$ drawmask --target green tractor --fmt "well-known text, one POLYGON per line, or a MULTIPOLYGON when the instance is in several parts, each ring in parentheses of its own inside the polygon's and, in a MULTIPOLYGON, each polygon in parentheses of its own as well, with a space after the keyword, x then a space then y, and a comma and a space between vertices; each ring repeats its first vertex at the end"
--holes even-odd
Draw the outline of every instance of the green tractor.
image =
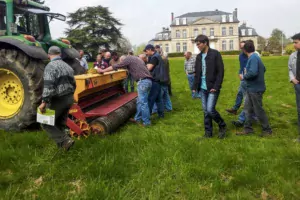
POLYGON ((40 3, 29 0, 0 0, 0 129, 7 130, 20 130, 30 126, 36 122, 36 111, 41 99, 43 84, 43 72, 48 60, 47 52, 50 46, 54 45, 60 47, 62 51, 62 59, 70 65, 74 70, 75 75, 85 73, 77 59, 79 55, 78 51, 73 48, 68 40, 62 39, 52 40, 49 25, 50 22, 54 19, 65 21, 66 17, 60 14, 55 13, 51 13, 49 8, 40 3))

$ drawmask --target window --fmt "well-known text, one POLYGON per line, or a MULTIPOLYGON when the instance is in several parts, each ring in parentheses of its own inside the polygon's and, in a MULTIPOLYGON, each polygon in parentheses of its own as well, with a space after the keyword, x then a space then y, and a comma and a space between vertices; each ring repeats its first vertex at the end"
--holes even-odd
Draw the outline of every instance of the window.
POLYGON ((222 51, 226 51, 226 41, 224 39, 222 42, 222 51))
MULTIPOLYGON (((5 4, 0 3, 0 30, 6 30, 6 9, 5 4)), ((5 31, 1 32, 0 31, 0 35, 5 34, 5 31)))
POLYGON ((161 49, 163 45, 161 44, 159 44, 159 45, 161 49))
POLYGON ((248 35, 252 35, 252 29, 248 29, 248 35))
POLYGON ((202 34, 205 35, 206 35, 206 28, 202 28, 202 34))
POLYGON ((229 22, 233 22, 233 15, 229 15, 229 22))
POLYGON ((185 29, 182 31, 183 38, 187 38, 187 33, 185 29))
POLYGON ((180 23, 180 19, 178 18, 176 18, 176 25, 179 25, 180 23))
POLYGON ((214 36, 214 28, 210 28, 210 36, 214 36))
POLYGON ((186 25, 187 24, 187 20, 188 19, 184 18, 182 20, 183 25, 186 25))
POLYGON ((245 31, 247 30, 243 29, 241 31, 242 36, 245 36, 245 31))
POLYGON ((176 52, 180 52, 180 43, 176 43, 176 52))
POLYGON ((197 37, 198 35, 198 29, 194 29, 194 37, 197 37))
POLYGON ((161 40, 162 40, 162 34, 158 34, 158 39, 161 40))
POLYGON ((176 38, 180 38, 180 31, 178 30, 176 30, 176 38))
POLYGON ((230 48, 229 46, 230 50, 233 50, 234 49, 233 40, 230 40, 230 48))
POLYGON ((187 50, 187 43, 184 42, 183 45, 183 52, 186 52, 187 50))
POLYGON ((226 36, 226 27, 222 27, 222 36, 226 36))
POLYGON ((167 40, 169 39, 169 34, 167 33, 164 34, 164 39, 167 40))
POLYGON ((165 52, 168 53, 169 53, 169 45, 167 44, 165 44, 165 52))
POLYGON ((229 35, 232 36, 233 34, 233 27, 229 27, 229 35))
POLYGON ((226 22, 226 15, 222 15, 222 22, 226 22))

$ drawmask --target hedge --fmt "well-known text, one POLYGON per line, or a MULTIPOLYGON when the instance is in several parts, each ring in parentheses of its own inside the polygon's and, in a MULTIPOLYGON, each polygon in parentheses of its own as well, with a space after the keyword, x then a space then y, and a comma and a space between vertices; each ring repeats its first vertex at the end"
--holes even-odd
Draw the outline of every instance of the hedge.
POLYGON ((168 57, 183 57, 184 56, 184 52, 178 52, 174 53, 168 53, 168 57))
POLYGON ((260 54, 263 56, 270 56, 270 52, 264 51, 260 54))
POLYGON ((238 55, 242 52, 239 50, 238 51, 236 50, 234 51, 222 51, 220 52, 222 56, 223 55, 238 55))

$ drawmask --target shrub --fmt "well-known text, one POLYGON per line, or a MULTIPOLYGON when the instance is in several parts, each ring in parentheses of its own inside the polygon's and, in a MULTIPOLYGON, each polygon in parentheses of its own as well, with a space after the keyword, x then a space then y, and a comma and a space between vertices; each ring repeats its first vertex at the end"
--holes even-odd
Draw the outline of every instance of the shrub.
POLYGON ((261 54, 263 56, 270 56, 270 52, 264 51, 262 51, 261 54))
POLYGON ((177 52, 175 53, 168 53, 168 57, 183 57, 184 55, 184 53, 182 52, 177 52))
POLYGON ((238 55, 242 52, 238 50, 239 51, 236 50, 234 51, 221 51, 221 53, 220 51, 221 55, 238 55))
POLYGON ((294 45, 292 44, 288 44, 285 48, 285 53, 289 55, 291 55, 295 50, 294 45))

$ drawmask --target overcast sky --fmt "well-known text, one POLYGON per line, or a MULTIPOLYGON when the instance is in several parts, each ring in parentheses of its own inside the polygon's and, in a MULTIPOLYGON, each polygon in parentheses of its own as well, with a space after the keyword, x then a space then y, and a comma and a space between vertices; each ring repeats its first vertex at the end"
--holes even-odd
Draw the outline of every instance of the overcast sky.
MULTIPOLYGON (((246 21, 248 26, 249 25, 256 29, 257 33, 265 37, 269 36, 273 28, 278 28, 284 31, 287 36, 291 36, 300 31, 300 0, 226 0, 212 0, 208 1, 192 0, 183 1, 171 0, 46 0, 46 4, 50 7, 52 12, 57 12, 66 15, 70 12, 73 12, 82 7, 89 6, 94 6, 101 5, 109 8, 113 15, 123 23, 122 31, 123 35, 129 39, 133 45, 147 42, 153 38, 157 32, 161 31, 162 27, 166 27, 170 25, 171 21, 171 12, 174 12, 175 17, 189 12, 212 11, 216 9, 227 12, 233 12, 234 8, 238 8, 238 18, 241 22, 246 21)), ((64 35, 62 34, 67 26, 65 22, 56 21, 52 21, 51 24, 53 38, 57 38, 64 35)))

